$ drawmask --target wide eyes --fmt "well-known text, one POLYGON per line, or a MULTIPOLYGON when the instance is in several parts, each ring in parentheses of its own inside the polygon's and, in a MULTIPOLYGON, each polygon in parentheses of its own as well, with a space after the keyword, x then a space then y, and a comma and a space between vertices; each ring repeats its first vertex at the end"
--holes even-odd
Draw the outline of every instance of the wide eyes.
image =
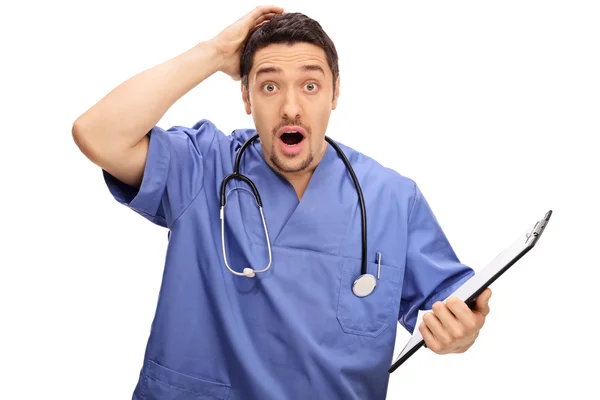
POLYGON ((310 82, 306 84, 305 87, 308 91, 312 92, 317 90, 317 84, 314 82, 310 82))
POLYGON ((274 92, 275 90, 275 85, 268 83, 270 84, 265 84, 262 89, 268 92, 274 92))
MULTIPOLYGON (((318 89, 318 84, 315 82, 310 81, 312 82, 307 82, 304 86, 304 88, 307 92, 312 93, 316 92, 318 89)), ((263 91, 267 92, 268 93, 272 93, 276 92, 277 88, 276 84, 271 83, 267 83, 263 85, 263 91)))

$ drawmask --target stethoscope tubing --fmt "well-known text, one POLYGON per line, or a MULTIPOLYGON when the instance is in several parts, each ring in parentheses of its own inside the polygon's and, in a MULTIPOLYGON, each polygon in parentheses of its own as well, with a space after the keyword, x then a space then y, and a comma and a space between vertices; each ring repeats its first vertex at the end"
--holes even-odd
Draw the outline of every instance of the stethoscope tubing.
MULTIPOLYGON (((257 133, 245 142, 237 153, 233 172, 224 178, 221 185, 220 195, 222 247, 226 265, 229 270, 236 275, 245 276, 246 274, 237 272, 231 269, 226 261, 224 238, 224 208, 226 204, 226 188, 227 184, 230 180, 237 179, 243 181, 249 185, 254 195, 261 214, 267 240, 269 241, 268 233, 262 207, 262 200, 258 190, 254 183, 247 177, 239 172, 242 154, 247 147, 255 140, 260 137, 257 133)), ((362 262, 361 267, 361 275, 367 275, 367 226, 366 209, 362 190, 357 177, 347 157, 338 145, 329 137, 325 135, 325 139, 335 150, 344 163, 354 183, 358 197, 361 214, 361 239, 362 251, 361 258, 362 262)), ((269 265, 264 269, 256 272, 264 272, 271 266, 271 252, 270 243, 268 243, 269 251, 269 265)))

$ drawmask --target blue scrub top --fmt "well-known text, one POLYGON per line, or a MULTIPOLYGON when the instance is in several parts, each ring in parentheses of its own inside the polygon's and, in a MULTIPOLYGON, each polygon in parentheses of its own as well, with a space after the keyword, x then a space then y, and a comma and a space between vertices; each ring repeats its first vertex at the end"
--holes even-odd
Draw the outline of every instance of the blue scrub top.
MULTIPOLYGON (((240 171, 252 179, 260 192, 272 246, 272 269, 251 279, 233 275, 226 269, 222 255, 219 195, 222 178, 232 172, 237 150, 257 131, 243 128, 226 135, 206 119, 190 127, 154 128, 149 132, 150 144, 142 185, 138 191, 103 171, 105 182, 115 199, 156 224, 169 229, 168 249, 158 303, 133 399, 227 399, 232 400, 385 399, 398 322, 412 333, 418 311, 446 298, 474 273, 459 261, 420 190, 413 181, 340 143, 362 186, 367 212, 369 273, 377 274, 377 253, 381 254, 380 276, 374 293, 361 299, 352 294, 352 283, 361 273, 361 215, 355 187, 344 164, 331 145, 316 170, 300 202, 292 186, 265 163, 258 140, 244 151, 240 171)), ((246 189, 230 191, 227 199, 225 235, 228 264, 240 273, 246 266, 261 269, 268 264, 268 254, 262 221, 254 199, 245 182, 233 181, 227 187, 246 189)))

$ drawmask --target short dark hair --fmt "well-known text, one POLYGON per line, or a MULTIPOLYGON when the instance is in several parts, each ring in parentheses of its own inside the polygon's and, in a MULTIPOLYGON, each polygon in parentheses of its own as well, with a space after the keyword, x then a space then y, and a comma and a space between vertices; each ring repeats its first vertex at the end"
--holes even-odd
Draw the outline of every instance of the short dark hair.
POLYGON ((301 13, 285 13, 275 15, 267 22, 257 28, 248 35, 241 54, 240 61, 240 75, 244 86, 248 89, 248 76, 252 67, 254 54, 260 49, 272 44, 284 43, 289 45, 301 42, 310 43, 321 47, 324 51, 333 76, 333 82, 334 92, 337 78, 339 74, 338 59, 337 51, 333 42, 318 22, 301 13))

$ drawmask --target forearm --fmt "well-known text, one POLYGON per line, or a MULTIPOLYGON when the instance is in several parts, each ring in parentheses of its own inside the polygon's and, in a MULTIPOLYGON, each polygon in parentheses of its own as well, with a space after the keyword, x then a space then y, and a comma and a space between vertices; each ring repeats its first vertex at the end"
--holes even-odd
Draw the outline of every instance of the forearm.
POLYGON ((81 147, 91 147, 99 152, 124 150, 134 147, 159 120, 176 101, 200 83, 219 70, 221 59, 215 46, 209 41, 201 43, 189 50, 167 61, 140 73, 123 82, 77 119, 73 126, 73 135, 81 147))

